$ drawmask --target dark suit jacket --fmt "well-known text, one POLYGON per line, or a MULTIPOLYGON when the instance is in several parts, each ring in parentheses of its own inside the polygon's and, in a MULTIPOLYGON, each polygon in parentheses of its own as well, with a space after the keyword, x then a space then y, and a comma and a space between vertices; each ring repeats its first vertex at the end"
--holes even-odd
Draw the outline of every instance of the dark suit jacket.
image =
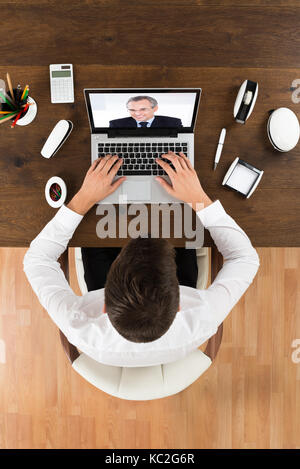
MULTIPOLYGON (((150 128, 156 127, 154 128, 174 128, 183 127, 180 119, 166 116, 155 116, 150 128)), ((131 117, 116 119, 109 121, 109 128, 136 128, 137 126, 136 120, 131 117)))

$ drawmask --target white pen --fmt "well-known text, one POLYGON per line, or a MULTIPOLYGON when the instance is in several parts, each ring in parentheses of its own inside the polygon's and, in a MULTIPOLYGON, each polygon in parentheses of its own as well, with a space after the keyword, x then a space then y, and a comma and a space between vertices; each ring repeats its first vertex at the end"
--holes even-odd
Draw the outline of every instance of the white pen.
POLYGON ((215 170, 220 159, 221 154, 223 147, 224 139, 225 141, 226 130, 224 127, 221 131, 219 140, 216 153, 215 155, 214 166, 214 170, 215 170))

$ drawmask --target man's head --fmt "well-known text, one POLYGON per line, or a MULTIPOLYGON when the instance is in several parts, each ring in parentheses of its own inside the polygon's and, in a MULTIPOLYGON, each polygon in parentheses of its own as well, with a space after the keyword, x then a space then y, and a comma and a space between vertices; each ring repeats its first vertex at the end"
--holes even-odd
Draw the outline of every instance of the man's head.
POLYGON ((170 327, 179 308, 179 286, 176 272, 175 251, 169 242, 163 239, 140 238, 131 240, 122 250, 110 268, 105 286, 105 303, 106 311, 113 326, 126 339, 133 342, 151 342, 161 337, 170 327))
POLYGON ((150 120, 154 115, 158 108, 158 104, 155 98, 147 96, 138 96, 129 99, 126 105, 128 110, 133 118, 140 122, 150 120))

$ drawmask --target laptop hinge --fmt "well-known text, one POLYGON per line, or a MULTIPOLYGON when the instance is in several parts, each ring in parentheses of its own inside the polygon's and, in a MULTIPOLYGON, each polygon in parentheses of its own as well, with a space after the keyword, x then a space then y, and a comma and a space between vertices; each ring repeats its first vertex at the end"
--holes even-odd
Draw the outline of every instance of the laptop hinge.
POLYGON ((164 129, 154 128, 146 130, 142 128, 136 128, 132 129, 108 129, 108 138, 129 137, 163 137, 167 137, 178 138, 178 131, 175 129, 164 129))

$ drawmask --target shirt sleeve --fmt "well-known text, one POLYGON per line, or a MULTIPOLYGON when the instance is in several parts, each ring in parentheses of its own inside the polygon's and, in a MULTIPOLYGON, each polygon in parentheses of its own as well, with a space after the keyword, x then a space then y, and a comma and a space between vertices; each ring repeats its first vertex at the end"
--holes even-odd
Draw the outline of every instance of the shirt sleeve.
POLYGON ((33 241, 25 255, 23 262, 24 271, 29 282, 43 307, 47 310, 50 316, 59 327, 64 330, 67 323, 67 318, 68 312, 76 303, 80 297, 76 296, 68 283, 58 261, 57 260, 65 250, 76 229, 83 217, 70 209, 63 205, 56 214, 33 241))
POLYGON ((219 200, 217 200, 207 207, 196 213, 205 228, 209 230, 211 236, 215 243, 218 250, 222 255, 224 259, 224 263, 222 268, 209 288, 205 290, 198 290, 200 297, 208 303, 217 325, 220 325, 251 284, 258 270, 260 264, 258 255, 245 232, 238 225, 225 211, 219 200))

